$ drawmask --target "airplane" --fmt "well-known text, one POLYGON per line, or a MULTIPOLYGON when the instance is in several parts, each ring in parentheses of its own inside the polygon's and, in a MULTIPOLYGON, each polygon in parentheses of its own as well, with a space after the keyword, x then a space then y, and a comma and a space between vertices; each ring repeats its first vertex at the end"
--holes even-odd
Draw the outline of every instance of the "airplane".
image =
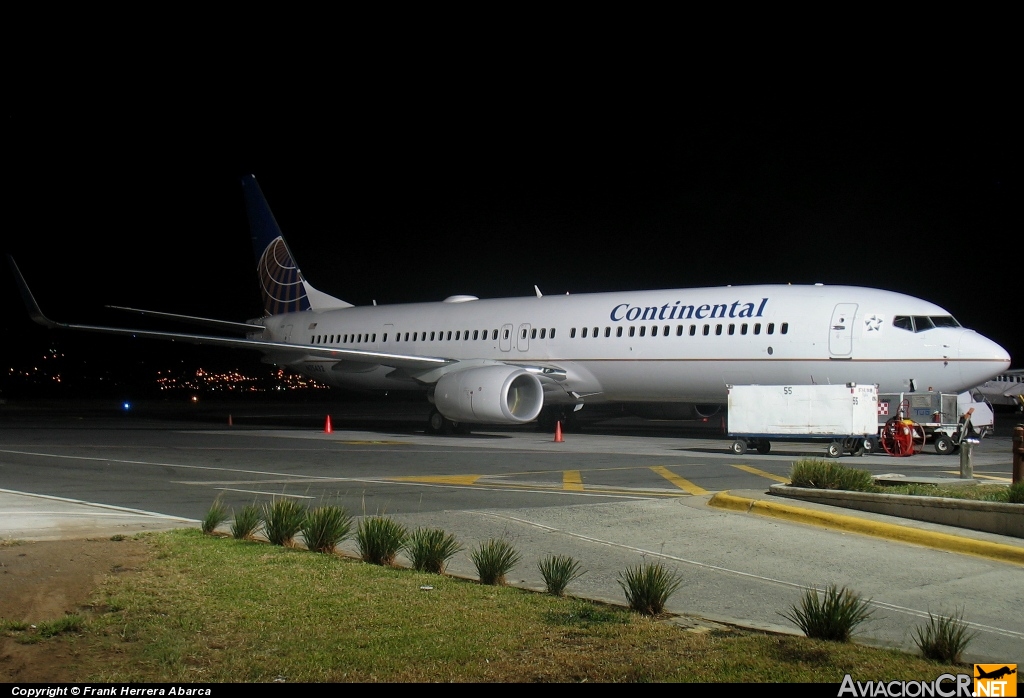
POLYGON ((374 390, 412 390, 424 392, 433 406, 426 429, 431 433, 452 433, 470 424, 519 425, 554 416, 565 419, 586 405, 628 404, 640 408, 659 407, 696 418, 716 414, 727 401, 727 386, 738 384, 876 384, 880 392, 937 391, 958 393, 1008 369, 1011 357, 1001 346, 956 321, 948 311, 932 303, 900 293, 864 287, 813 285, 756 285, 544 296, 535 286, 533 297, 492 299, 456 294, 441 301, 358 307, 313 288, 296 263, 254 175, 242 180, 265 315, 244 323, 120 307, 124 311, 213 327, 225 334, 196 334, 61 323, 45 317, 11 256, 9 262, 30 317, 42 326, 260 351, 265 360, 332 386, 374 390))
POLYGON ((981 384, 974 387, 970 392, 978 394, 994 406, 1014 408, 1018 411, 1024 411, 1024 369, 1012 369, 1004 372, 981 384))
POLYGON ((1004 666, 998 669, 988 672, 985 671, 976 666, 977 676, 974 678, 991 679, 999 679, 1016 673, 1016 668, 1012 669, 1008 666, 1004 666))

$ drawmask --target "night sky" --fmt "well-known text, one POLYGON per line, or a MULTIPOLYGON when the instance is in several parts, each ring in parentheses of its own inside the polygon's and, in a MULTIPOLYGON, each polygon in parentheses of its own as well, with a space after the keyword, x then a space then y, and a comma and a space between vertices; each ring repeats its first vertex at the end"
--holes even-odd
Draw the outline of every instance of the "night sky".
MULTIPOLYGON (((407 95, 347 101, 253 117, 260 108, 228 109, 153 106, 82 113, 8 111, 5 117, 4 251, 13 253, 45 312, 57 320, 139 326, 138 319, 102 309, 105 303, 241 321, 261 312, 239 176, 255 174, 307 279, 320 290, 355 304, 440 300, 456 292, 488 297, 532 295, 534 283, 546 294, 757 283, 853 284, 899 291, 933 301, 1009 350, 1016 367, 1022 367, 1019 126, 1008 102, 973 101, 969 107, 844 101, 813 105, 617 102, 609 98, 578 99, 550 92, 534 100, 491 92, 486 98, 407 95)), ((46 345, 49 334, 28 321, 5 263, 0 274, 2 358, 13 361, 46 345)), ((160 358, 179 350, 168 345, 63 333, 66 348, 90 344, 115 364, 144 353, 160 358)), ((198 361, 212 350, 192 348, 187 356, 198 361)))

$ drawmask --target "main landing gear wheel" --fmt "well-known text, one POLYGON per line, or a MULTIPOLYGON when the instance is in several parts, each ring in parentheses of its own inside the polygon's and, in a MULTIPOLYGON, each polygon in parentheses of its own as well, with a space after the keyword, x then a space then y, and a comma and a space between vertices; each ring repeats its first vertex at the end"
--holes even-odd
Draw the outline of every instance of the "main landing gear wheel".
POLYGON ((843 447, 841 442, 837 441, 832 441, 827 445, 826 452, 827 456, 833 458, 837 458, 841 456, 843 452, 843 447))
POLYGON ((444 434, 462 434, 469 433, 469 429, 467 425, 447 419, 438 410, 434 409, 429 416, 426 431, 429 434, 435 435, 444 434))
POLYGON ((769 453, 771 449, 771 442, 765 439, 761 439, 756 443, 755 447, 758 453, 763 455, 769 453))
POLYGON ((737 439, 731 444, 730 449, 733 454, 738 455, 744 455, 747 450, 747 444, 745 440, 737 439))

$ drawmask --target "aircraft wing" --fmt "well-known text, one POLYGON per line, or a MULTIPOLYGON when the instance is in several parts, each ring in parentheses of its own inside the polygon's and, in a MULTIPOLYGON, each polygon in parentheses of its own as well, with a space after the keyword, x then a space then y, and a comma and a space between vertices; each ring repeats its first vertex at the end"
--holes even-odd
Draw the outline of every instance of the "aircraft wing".
MULTIPOLYGON (((286 364, 312 357, 324 360, 346 361, 387 366, 415 373, 428 371, 459 362, 441 357, 428 357, 336 348, 323 346, 274 342, 257 339, 224 337, 219 336, 64 323, 52 320, 45 316, 31 292, 13 258, 8 255, 8 259, 21 295, 32 320, 46 328, 86 331, 100 333, 196 344, 256 350, 268 355, 274 363, 286 364)), ((259 332, 261 327, 253 325, 247 326, 250 332, 259 332)), ((223 323, 237 330, 240 323, 223 323)), ((223 321, 210 320, 211 324, 223 321)))
POLYGON ((260 331, 264 328, 259 325, 177 314, 111 305, 106 305, 107 308, 133 313, 143 316, 150 316, 177 321, 184 323, 217 328, 227 331, 237 332, 245 334, 260 331))

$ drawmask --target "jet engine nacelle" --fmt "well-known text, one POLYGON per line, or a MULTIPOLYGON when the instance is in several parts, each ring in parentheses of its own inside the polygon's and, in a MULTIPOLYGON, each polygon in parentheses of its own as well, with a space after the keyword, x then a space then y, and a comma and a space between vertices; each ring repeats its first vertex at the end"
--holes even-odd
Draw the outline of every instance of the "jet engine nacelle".
POLYGON ((534 375, 520 368, 504 365, 494 365, 460 370, 447 373, 438 380, 434 393, 434 405, 443 416, 453 421, 460 422, 494 424, 519 424, 529 422, 537 418, 543 405, 543 388, 539 379, 534 375))

